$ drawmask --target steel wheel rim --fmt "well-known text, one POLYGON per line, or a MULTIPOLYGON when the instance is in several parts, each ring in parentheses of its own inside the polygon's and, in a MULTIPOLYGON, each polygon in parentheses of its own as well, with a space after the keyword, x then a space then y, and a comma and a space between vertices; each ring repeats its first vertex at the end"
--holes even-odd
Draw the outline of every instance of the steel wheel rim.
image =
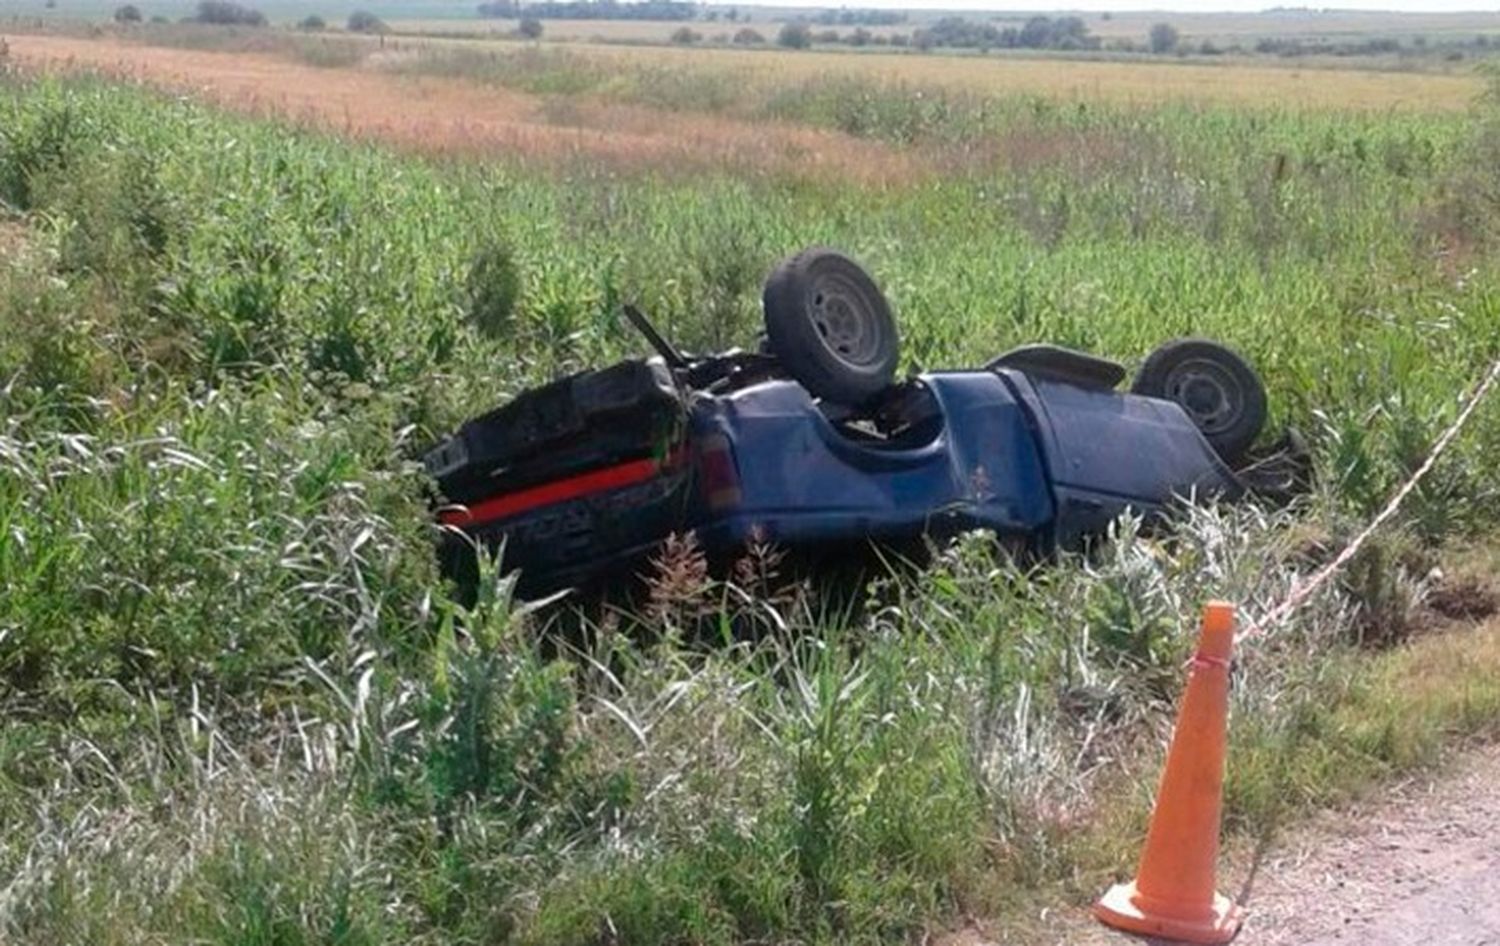
POLYGON ((1244 410, 1245 395, 1240 384, 1230 371, 1215 362, 1204 359, 1193 359, 1184 362, 1172 370, 1165 380, 1164 390, 1168 398, 1181 406, 1204 434, 1211 436, 1226 432, 1237 422, 1244 410))
POLYGON ((884 328, 871 313, 871 306, 864 292, 850 280, 840 275, 829 274, 819 278, 814 284, 809 300, 809 317, 823 346, 838 360, 853 367, 870 368, 879 363, 884 345, 884 328))

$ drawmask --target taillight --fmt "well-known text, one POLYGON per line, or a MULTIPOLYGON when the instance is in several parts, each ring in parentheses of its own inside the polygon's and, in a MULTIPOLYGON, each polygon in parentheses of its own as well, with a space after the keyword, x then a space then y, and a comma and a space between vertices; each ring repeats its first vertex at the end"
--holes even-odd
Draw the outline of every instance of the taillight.
POLYGON ((701 492, 711 510, 719 510, 740 504, 742 497, 742 492, 731 446, 727 437, 719 433, 708 435, 700 440, 698 450, 698 464, 701 492))

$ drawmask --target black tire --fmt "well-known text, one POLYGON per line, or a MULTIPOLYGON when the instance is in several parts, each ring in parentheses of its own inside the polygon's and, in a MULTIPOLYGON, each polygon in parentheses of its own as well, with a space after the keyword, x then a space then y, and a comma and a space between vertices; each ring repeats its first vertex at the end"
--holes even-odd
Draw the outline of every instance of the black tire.
POLYGON ((899 356, 899 339, 890 306, 873 280, 857 263, 839 252, 825 248, 810 248, 781 262, 766 281, 763 293, 764 316, 770 348, 792 376, 813 395, 851 406, 862 404, 892 384, 899 356))
POLYGON ((1252 367, 1237 353, 1217 343, 1198 339, 1181 339, 1166 343, 1150 354, 1136 376, 1131 389, 1134 393, 1173 401, 1182 407, 1222 459, 1231 465, 1237 463, 1258 437, 1267 419, 1267 398, 1263 384, 1252 367))

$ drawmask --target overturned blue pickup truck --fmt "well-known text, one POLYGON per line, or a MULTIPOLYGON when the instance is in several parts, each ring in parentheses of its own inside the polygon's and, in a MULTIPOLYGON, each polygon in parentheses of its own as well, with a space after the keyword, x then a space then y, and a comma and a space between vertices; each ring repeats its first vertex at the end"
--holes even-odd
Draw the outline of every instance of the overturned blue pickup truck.
POLYGON ((872 278, 847 256, 817 247, 783 261, 764 287, 765 336, 759 349, 692 358, 677 351, 633 307, 625 310, 657 355, 567 377, 528 392, 468 423, 423 456, 440 492, 438 518, 445 528, 444 561, 451 572, 472 569, 477 548, 504 546, 504 564, 520 570, 523 594, 595 586, 639 572, 645 559, 668 535, 692 533, 709 556, 732 557, 753 540, 830 558, 860 548, 937 540, 971 530, 989 530, 1013 547, 1042 553, 1076 545, 1128 509, 1156 517, 1184 496, 1238 498, 1258 479, 1276 489, 1287 487, 1289 465, 1250 454, 1268 412, 1263 384, 1240 356, 1218 344, 1194 338, 1167 342, 1148 357, 1127 392, 1119 390, 1127 372, 1113 361, 1054 346, 1026 345, 979 368, 930 372, 897 382, 898 335, 890 308, 872 278))

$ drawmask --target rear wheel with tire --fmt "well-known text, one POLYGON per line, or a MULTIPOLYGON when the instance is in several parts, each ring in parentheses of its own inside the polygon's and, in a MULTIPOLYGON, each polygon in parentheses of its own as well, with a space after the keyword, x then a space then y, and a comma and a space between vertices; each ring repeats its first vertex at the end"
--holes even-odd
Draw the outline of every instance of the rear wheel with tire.
POLYGON ((815 396, 850 406, 863 404, 892 383, 899 356, 899 341, 891 308, 872 278, 851 258, 828 248, 811 248, 783 261, 768 278, 763 291, 764 313, 769 346, 791 375, 815 396))
POLYGON ((1224 346, 1202 339, 1181 339, 1164 344, 1149 355, 1131 386, 1134 393, 1173 401, 1182 407, 1222 459, 1232 465, 1240 460, 1259 435, 1267 419, 1267 399, 1263 384, 1254 370, 1240 355, 1224 346))

